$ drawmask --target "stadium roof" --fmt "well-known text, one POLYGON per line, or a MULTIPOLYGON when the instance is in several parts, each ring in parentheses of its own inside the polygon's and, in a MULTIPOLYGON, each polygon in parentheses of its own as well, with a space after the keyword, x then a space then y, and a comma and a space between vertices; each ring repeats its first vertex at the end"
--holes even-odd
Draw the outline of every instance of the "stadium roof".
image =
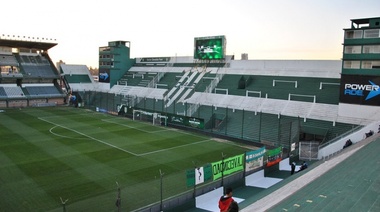
POLYGON ((57 43, 46 42, 30 41, 19 40, 1 39, 0 37, 0 46, 3 46, 15 48, 22 48, 37 49, 46 51, 47 50, 57 45, 57 43))
POLYGON ((369 18, 364 18, 362 19, 351 19, 352 22, 356 24, 362 24, 369 23, 370 18, 369 20, 369 18))

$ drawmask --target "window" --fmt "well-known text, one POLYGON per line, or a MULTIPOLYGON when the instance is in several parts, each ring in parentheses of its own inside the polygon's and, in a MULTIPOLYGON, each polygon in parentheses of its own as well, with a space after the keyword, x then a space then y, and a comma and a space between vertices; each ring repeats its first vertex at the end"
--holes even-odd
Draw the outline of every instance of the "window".
POLYGON ((343 68, 350 69, 360 69, 360 61, 344 61, 343 68))
POLYGON ((99 51, 110 51, 110 47, 101 47, 100 46, 99 51))
POLYGON ((360 54, 361 52, 362 47, 360 46, 345 46, 344 53, 349 54, 360 54))
POLYGON ((345 36, 346 39, 355 39, 362 38, 363 31, 361 30, 349 30, 351 31, 346 31, 345 36))
POLYGON ((362 69, 371 69, 372 68, 371 61, 363 61, 362 65, 362 69))
POLYGON ((370 30, 365 30, 364 33, 364 38, 379 38, 379 35, 380 29, 368 29, 370 30))
POLYGON ((380 61, 363 61, 362 64, 362 69, 380 69, 380 61))
POLYGON ((376 54, 380 53, 380 45, 365 45, 367 46, 363 46, 363 53, 367 54, 371 54, 376 53, 376 54))

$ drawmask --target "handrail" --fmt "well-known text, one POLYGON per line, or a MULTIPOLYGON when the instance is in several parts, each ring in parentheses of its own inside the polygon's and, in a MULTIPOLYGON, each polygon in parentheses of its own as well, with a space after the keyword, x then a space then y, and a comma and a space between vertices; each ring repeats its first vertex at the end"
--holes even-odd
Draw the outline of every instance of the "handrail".
POLYGON ((319 150, 320 149, 327 146, 331 144, 348 135, 358 130, 364 126, 358 125, 360 126, 357 126, 346 132, 332 139, 325 143, 323 143, 319 146, 319 150))

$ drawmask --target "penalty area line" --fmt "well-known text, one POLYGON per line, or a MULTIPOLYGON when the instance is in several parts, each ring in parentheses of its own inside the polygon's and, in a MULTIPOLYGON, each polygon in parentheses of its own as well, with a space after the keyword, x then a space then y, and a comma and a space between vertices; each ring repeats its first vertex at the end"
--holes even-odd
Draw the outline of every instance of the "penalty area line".
POLYGON ((86 137, 103 144, 117 149, 124 152, 128 153, 135 156, 137 156, 139 155, 132 152, 126 150, 116 146, 112 144, 110 144, 106 142, 95 138, 86 134, 82 133, 78 131, 61 125, 47 120, 39 117, 38 119, 42 120, 43 121, 63 128, 69 130, 86 137))
POLYGON ((145 153, 139 154, 136 156, 143 156, 152 154, 160 152, 162 152, 178 148, 187 147, 185 146, 195 145, 201 143, 208 142, 206 141, 211 141, 211 139, 207 139, 209 140, 204 140, 192 143, 181 145, 169 148, 163 149, 158 150, 145 153))
MULTIPOLYGON (((168 131, 167 129, 163 130, 151 131, 144 130, 137 127, 132 126, 121 123, 116 122, 108 120, 109 119, 101 119, 101 121, 114 124, 126 127, 128 128, 137 130, 142 132, 151 134, 152 133, 156 133, 164 131, 168 131)), ((111 120, 113 120, 112 118, 111 120)))

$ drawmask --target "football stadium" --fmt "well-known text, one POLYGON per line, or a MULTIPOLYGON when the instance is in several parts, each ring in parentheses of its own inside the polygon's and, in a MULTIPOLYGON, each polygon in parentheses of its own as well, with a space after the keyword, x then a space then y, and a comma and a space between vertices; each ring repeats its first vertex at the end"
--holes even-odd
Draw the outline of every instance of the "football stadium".
POLYGON ((380 211, 380 137, 380 17, 351 19, 350 27, 343 30, 342 60, 249 60, 246 54, 239 61, 232 55, 226 55, 227 37, 221 34, 194 38, 193 56, 176 56, 131 58, 131 41, 117 40, 99 48, 99 80, 94 79, 86 65, 54 64, 48 53, 51 48, 60 48, 54 39, 0 35, 0 162, 0 211, 210 211, 219 211, 218 201, 228 187, 233 189, 233 198, 239 205, 240 211, 380 211))

